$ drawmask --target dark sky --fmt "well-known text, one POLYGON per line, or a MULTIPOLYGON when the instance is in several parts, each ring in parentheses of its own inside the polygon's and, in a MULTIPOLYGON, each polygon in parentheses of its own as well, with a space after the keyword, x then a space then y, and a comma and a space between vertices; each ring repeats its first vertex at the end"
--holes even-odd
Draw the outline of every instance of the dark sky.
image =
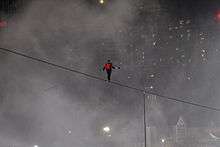
MULTIPOLYGON (((84 72, 103 77, 106 75, 101 71, 102 65, 110 58, 114 64, 122 68, 113 72, 112 79, 121 83, 148 90, 160 94, 215 107, 219 107, 219 71, 219 61, 220 51, 219 46, 220 24, 215 19, 215 14, 220 8, 220 4, 216 1, 211 1, 147 0, 109 0, 103 5, 94 0, 73 0, 55 1, 43 0, 33 1, 19 5, 12 15, 8 15, 8 9, 4 9, 2 17, 8 21, 8 27, 0 29, 0 37, 1 47, 10 48, 29 55, 40 58, 84 72)), ((0 86, 1 90, 0 129, 0 146, 11 144, 28 147, 36 145, 49 147, 72 146, 89 146, 105 145, 110 147, 119 146, 135 146, 131 142, 139 144, 143 141, 143 94, 130 90, 63 71, 17 56, 0 53, 0 86), (111 133, 103 133, 102 128, 110 125, 111 133)), ((207 126, 211 123, 219 124, 219 113, 205 110, 196 107, 165 100, 159 97, 147 99, 147 115, 149 125, 158 127, 162 135, 167 135, 169 126, 175 125, 180 115, 184 118, 188 125, 196 127, 207 126)))

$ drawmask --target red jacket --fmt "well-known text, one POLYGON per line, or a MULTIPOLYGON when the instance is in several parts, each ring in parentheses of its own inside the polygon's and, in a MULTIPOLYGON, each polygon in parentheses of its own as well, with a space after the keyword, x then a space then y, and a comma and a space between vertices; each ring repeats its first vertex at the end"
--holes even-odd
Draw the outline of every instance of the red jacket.
POLYGON ((112 70, 112 68, 115 69, 115 67, 111 64, 113 63, 106 63, 103 68, 103 70, 112 70))

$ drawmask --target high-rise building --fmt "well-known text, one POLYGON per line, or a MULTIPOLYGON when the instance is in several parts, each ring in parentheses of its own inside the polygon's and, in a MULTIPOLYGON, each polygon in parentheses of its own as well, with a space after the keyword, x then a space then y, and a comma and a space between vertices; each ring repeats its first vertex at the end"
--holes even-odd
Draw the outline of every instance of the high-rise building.
POLYGON ((146 129, 146 143, 147 147, 152 147, 151 142, 151 129, 152 128, 148 127, 146 129))
POLYGON ((187 128, 185 123, 182 117, 180 116, 176 125, 174 128, 175 132, 175 141, 177 144, 181 144, 184 142, 184 138, 185 140, 187 133, 186 135, 187 131, 187 128))
POLYGON ((153 123, 152 122, 156 121, 155 120, 159 118, 160 119, 156 114, 159 114, 156 112, 160 111, 159 103, 157 101, 157 96, 153 95, 147 95, 146 106, 146 116, 147 128, 146 137, 147 143, 147 147, 159 147, 161 144, 161 134, 159 132, 159 128, 153 123))

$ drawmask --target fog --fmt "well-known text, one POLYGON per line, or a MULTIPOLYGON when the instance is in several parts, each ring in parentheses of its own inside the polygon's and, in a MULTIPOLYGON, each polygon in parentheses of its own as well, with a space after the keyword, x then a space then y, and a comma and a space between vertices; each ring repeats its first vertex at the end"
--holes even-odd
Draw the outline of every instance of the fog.
MULTIPOLYGON (((173 97, 219 108, 219 80, 218 76, 219 68, 219 28, 209 16, 202 17, 196 14, 190 19, 190 12, 183 18, 180 13, 172 13, 179 10, 173 10, 176 4, 157 1, 108 0, 103 6, 96 1, 82 0, 46 1, 41 0, 28 2, 20 13, 13 15, 9 20, 7 29, 2 29, 0 33, 0 47, 14 49, 25 54, 94 75, 105 78, 106 74, 102 70, 103 64, 109 59, 122 69, 113 71, 112 79, 121 83, 173 97), (169 41, 169 35, 177 38, 183 33, 186 37, 189 28, 191 37, 189 42, 179 39, 169 41), (184 20, 183 27, 186 31, 180 30, 175 34, 175 27, 180 27, 179 21, 184 20), (173 28, 174 35, 168 30, 168 26, 173 28), (163 11, 164 7, 173 11, 163 11), (204 48, 205 55, 201 57, 204 48), (153 73, 154 78, 150 77, 153 73)), ((0 88, 1 105, 0 110, 0 146, 29 147, 36 145, 40 147, 65 147, 76 146, 83 147, 90 146, 94 147, 143 146, 144 139, 143 118, 143 94, 135 91, 120 87, 73 73, 63 71, 54 67, 14 55, 1 52, 0 57, 0 88), (102 131, 107 125, 111 128, 110 133, 102 131)), ((170 135, 170 128, 176 124, 181 115, 188 125, 195 127, 207 126, 214 121, 216 126, 219 121, 219 113, 188 105, 165 100, 163 98, 150 95, 147 99, 147 127, 156 127, 159 133, 159 138, 170 135)), ((209 10, 208 7, 201 10, 209 10)), ((181 11, 185 11, 184 7, 181 11)))

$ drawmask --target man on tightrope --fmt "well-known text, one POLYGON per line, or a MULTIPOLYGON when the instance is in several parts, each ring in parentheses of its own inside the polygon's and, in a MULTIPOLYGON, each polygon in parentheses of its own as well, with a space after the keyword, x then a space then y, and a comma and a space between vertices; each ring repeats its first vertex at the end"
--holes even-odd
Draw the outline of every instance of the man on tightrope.
POLYGON ((107 63, 104 64, 103 71, 105 71, 106 70, 108 82, 110 82, 111 78, 112 69, 120 69, 120 67, 117 67, 113 66, 112 62, 111 64, 111 60, 108 60, 107 63))

